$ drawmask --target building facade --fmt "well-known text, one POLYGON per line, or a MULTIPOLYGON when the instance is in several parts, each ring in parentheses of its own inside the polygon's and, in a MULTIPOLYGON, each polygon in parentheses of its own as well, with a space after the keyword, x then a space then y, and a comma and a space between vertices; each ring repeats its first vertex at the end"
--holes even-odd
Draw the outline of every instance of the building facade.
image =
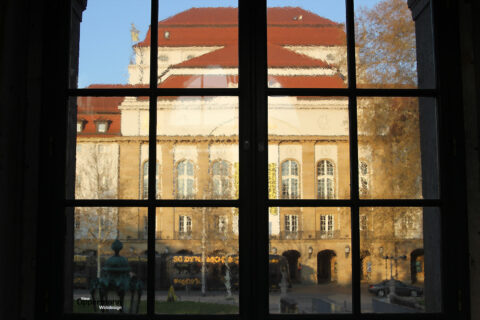
MULTIPOLYGON (((225 96, 207 97, 160 97, 157 102, 157 142, 155 187, 157 199, 239 199, 239 173, 238 98, 225 96)), ((348 199, 350 195, 350 158, 348 100, 343 97, 269 97, 268 144, 269 194, 270 199, 348 199)), ((76 178, 75 199, 144 199, 148 197, 148 167, 149 97, 80 97, 77 102, 76 178)), ((158 87, 163 88, 238 88, 238 45, 237 10, 233 8, 193 8, 158 22, 158 87)), ((359 193, 362 198, 421 198, 421 174, 418 141, 409 149, 403 149, 402 134, 412 141, 419 140, 418 102, 391 99, 359 101, 359 193), (414 119, 407 128, 391 128, 381 115, 396 107, 400 114, 414 119), (403 132, 394 136, 394 129, 403 132)), ((346 88, 346 43, 344 26, 302 9, 288 8, 269 8, 268 59, 268 86, 273 87, 317 87, 346 88)), ((306 284, 338 283, 344 285, 351 284, 351 214, 348 208, 325 207, 281 208, 269 208, 270 253, 286 256, 292 282, 306 284)), ((392 276, 406 282, 423 282, 423 241, 422 208, 361 208, 359 220, 361 238, 362 280, 376 282, 392 276)), ((230 256, 238 254, 239 212, 237 208, 156 208, 156 250, 159 254, 183 252, 230 256)), ((147 257, 147 208, 83 208, 75 210, 75 254, 79 256, 90 250, 101 256, 109 254, 109 244, 117 237, 125 244, 124 256, 133 260, 147 257)), ((135 59, 128 67, 130 82, 126 85, 93 85, 89 87, 143 87, 149 84, 150 29, 145 39, 133 46, 135 59)))

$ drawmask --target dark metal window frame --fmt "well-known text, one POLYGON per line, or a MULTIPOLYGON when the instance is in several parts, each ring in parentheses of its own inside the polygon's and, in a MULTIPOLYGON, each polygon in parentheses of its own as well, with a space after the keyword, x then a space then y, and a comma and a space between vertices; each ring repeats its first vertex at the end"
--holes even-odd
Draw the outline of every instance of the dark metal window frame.
MULTIPOLYGON (((187 319, 284 319, 296 317, 304 319, 403 319, 405 314, 362 314, 360 308, 360 248, 359 207, 401 206, 440 207, 442 222, 458 209, 461 213, 453 235, 458 238, 447 245, 446 236, 442 237, 442 289, 443 311, 438 314, 408 314, 411 319, 446 319, 453 316, 464 318, 468 317, 468 286, 467 273, 457 277, 463 281, 458 284, 456 279, 447 279, 447 275, 466 268, 466 238, 462 231, 466 224, 464 185, 464 175, 446 175, 447 171, 464 158, 451 152, 462 152, 462 141, 462 112, 451 107, 455 102, 460 105, 459 92, 458 72, 448 59, 459 53, 445 54, 441 49, 450 49, 446 42, 435 36, 437 70, 441 70, 444 77, 440 79, 437 72, 437 89, 356 89, 354 22, 354 0, 346 0, 347 59, 348 63, 348 89, 305 89, 267 88, 266 21, 266 0, 256 1, 239 0, 239 89, 157 89, 157 50, 151 50, 150 63, 150 87, 143 89, 69 89, 65 85, 45 84, 44 92, 57 92, 63 87, 64 94, 54 98, 58 106, 56 119, 67 119, 68 98, 82 96, 150 96, 149 162, 156 163, 157 96, 239 96, 239 157, 242 176, 240 180, 240 198, 236 200, 178 200, 156 199, 155 179, 149 179, 148 200, 65 200, 65 165, 66 123, 58 128, 45 130, 43 137, 48 137, 44 157, 48 174, 57 173, 54 180, 57 184, 52 191, 42 191, 45 200, 40 201, 41 208, 50 210, 50 215, 38 224, 39 230, 49 230, 49 222, 62 222, 56 232, 39 237, 45 246, 39 253, 39 261, 55 263, 56 267, 49 271, 48 282, 38 279, 37 313, 56 317, 86 319, 110 318, 187 319), (154 313, 155 239, 155 211, 156 207, 239 207, 242 213, 239 220, 240 274, 240 315, 158 315, 154 313), (63 314, 63 292, 65 281, 62 277, 64 244, 59 240, 72 229, 64 216, 58 221, 58 213, 69 207, 91 207, 95 206, 122 207, 148 207, 148 264, 147 315, 63 314), (349 207, 351 211, 352 251, 352 314, 296 315, 268 314, 268 207, 286 207, 349 207), (323 199, 305 200, 268 200, 268 166, 267 97, 284 95, 349 97, 350 169, 350 199, 342 200, 323 199), (366 200, 359 198, 358 177, 357 97, 374 97, 431 97, 436 99, 439 112, 439 155, 441 167, 441 196, 439 200, 419 199, 396 199, 366 200), (457 267, 446 262, 453 257, 459 258, 457 267), (52 156, 55 161, 48 163, 52 156), (448 74, 456 77, 448 79, 448 74)), ((433 18, 444 21, 450 15, 450 4, 432 0, 433 18)), ((52 9, 66 12, 64 26, 70 26, 71 1, 52 9)), ((151 0, 151 26, 158 24, 158 0, 151 0)), ((456 31, 434 24, 434 34, 450 35, 457 39, 456 31)), ((151 28, 151 48, 158 48, 158 28, 151 28)), ((64 58, 64 77, 56 73, 57 80, 63 78, 67 84, 68 58, 64 58)), ((155 166, 149 165, 149 177, 155 177, 155 166)), ((47 66, 56 64, 47 56, 44 61, 47 66)), ((64 28, 63 36, 67 41, 69 28, 64 28)), ((69 44, 66 40, 64 52, 69 52, 69 44)), ((442 231, 447 230, 443 222, 442 231)), ((463 165, 459 170, 463 173, 463 165)))

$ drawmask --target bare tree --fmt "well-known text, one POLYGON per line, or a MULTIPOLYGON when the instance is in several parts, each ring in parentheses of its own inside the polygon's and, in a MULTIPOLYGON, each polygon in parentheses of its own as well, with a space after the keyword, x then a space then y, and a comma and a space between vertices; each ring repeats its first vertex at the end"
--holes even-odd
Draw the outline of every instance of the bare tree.
MULTIPOLYGON (((202 265, 201 273, 202 277, 202 295, 206 295, 206 278, 207 252, 214 248, 216 252, 222 256, 221 262, 225 267, 225 273, 222 278, 227 294, 227 299, 232 298, 232 276, 231 265, 238 249, 238 239, 235 235, 236 231, 234 227, 236 219, 238 219, 238 208, 217 208, 205 207, 201 209, 202 217, 202 233, 201 237, 202 265)), ((238 184, 237 167, 233 168, 232 165, 222 161, 219 167, 212 166, 209 179, 211 181, 204 187, 203 194, 204 199, 231 199, 234 195, 238 196, 238 184)))
MULTIPOLYGON (((111 144, 85 143, 77 145, 76 180, 75 194, 77 199, 111 199, 116 197, 117 190, 118 154, 118 146, 111 144)), ((97 277, 100 277, 101 265, 101 255, 103 247, 117 237, 117 218, 118 212, 116 208, 102 207, 83 207, 75 209, 76 233, 75 238, 78 240, 84 240, 95 243, 97 254, 97 277)))

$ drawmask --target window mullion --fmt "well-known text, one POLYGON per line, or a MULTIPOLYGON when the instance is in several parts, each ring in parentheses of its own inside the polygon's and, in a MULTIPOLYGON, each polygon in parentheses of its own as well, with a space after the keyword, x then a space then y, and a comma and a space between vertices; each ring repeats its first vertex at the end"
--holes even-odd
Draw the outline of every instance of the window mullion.
POLYGON ((359 213, 358 198, 359 200, 358 185, 358 148, 357 125, 356 84, 355 38, 354 11, 354 0, 346 0, 346 22, 347 44, 348 83, 348 86, 351 94, 349 96, 349 135, 350 146, 349 150, 350 160, 350 195, 352 203, 351 210, 351 244, 352 274, 352 311, 354 315, 359 315, 361 311, 360 284, 360 240, 359 223, 358 219, 359 213))
POLYGON ((255 253, 256 247, 254 239, 255 231, 253 226, 256 212, 254 175, 255 161, 253 150, 255 131, 254 123, 255 97, 253 93, 255 86, 254 62, 255 54, 255 37, 251 36, 255 29, 255 24, 251 22, 256 3, 248 0, 238 0, 239 24, 238 46, 239 66, 239 147, 239 170, 240 174, 239 185, 239 248, 240 262, 239 266, 240 286, 239 294, 240 318, 244 320, 253 319, 256 313, 256 304, 251 303, 254 299, 255 289, 254 284, 258 276, 255 267, 255 253))
POLYGON ((254 69, 252 73, 253 79, 251 88, 253 96, 252 105, 254 112, 254 134, 255 140, 251 142, 255 161, 255 169, 253 173, 255 178, 254 189, 252 195, 255 205, 252 211, 254 215, 253 226, 256 262, 252 280, 253 292, 252 301, 256 301, 252 307, 254 318, 265 319, 269 313, 269 264, 268 205, 268 128, 267 65, 267 0, 252 1, 255 14, 251 33, 253 42, 251 57, 254 69))
POLYGON ((154 204, 156 199, 156 185, 155 181, 156 173, 156 147, 157 107, 157 98, 154 91, 157 86, 157 75, 158 71, 157 67, 158 45, 158 28, 156 27, 158 23, 158 0, 151 0, 151 36, 150 59, 150 84, 149 107, 149 159, 148 174, 149 178, 148 185, 148 244, 147 248, 148 252, 147 273, 147 315, 153 315, 155 311, 155 243, 156 209, 154 204))

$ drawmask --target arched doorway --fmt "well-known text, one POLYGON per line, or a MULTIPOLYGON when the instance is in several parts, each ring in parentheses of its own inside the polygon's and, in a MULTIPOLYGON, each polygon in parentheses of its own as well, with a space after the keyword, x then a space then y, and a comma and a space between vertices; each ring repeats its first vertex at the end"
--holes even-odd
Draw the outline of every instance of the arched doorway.
POLYGON ((332 275, 334 272, 334 267, 335 269, 334 262, 335 264, 334 258, 336 257, 336 253, 332 250, 322 250, 317 255, 317 278, 318 284, 330 283, 333 279, 332 275))
POLYGON ((424 280, 424 249, 416 249, 411 252, 410 256, 411 268, 411 279, 412 283, 422 282, 423 284, 424 280))
POLYGON ((371 253, 367 250, 362 250, 360 254, 360 281, 369 280, 369 275, 371 272, 371 262, 369 257, 371 253))
POLYGON ((286 257, 286 258, 288 262, 290 278, 291 282, 294 282, 299 283, 301 279, 300 276, 298 260, 301 255, 299 251, 293 250, 290 250, 283 252, 282 256, 286 257))

